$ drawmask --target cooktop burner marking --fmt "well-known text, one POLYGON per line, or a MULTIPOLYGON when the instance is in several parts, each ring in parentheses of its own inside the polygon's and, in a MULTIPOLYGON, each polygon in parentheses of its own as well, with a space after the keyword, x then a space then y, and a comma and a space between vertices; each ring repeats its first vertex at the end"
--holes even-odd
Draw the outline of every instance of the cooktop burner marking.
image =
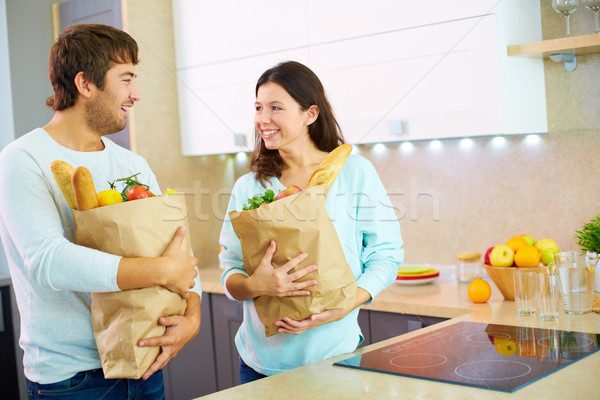
POLYGON ((459 376, 464 378, 485 381, 494 381, 519 378, 528 375, 531 371, 531 367, 528 365, 520 362, 508 360, 484 360, 482 361, 475 361, 459 365, 459 366, 455 368, 455 373, 459 376), (501 374, 506 374, 506 376, 498 376, 501 374))
POLYGON ((489 337, 490 335, 496 338, 502 339, 503 341, 511 338, 510 334, 503 332, 493 333, 481 332, 469 334, 465 336, 465 332, 460 332, 451 336, 450 340, 456 344, 465 345, 488 345, 491 343, 489 337))
POLYGON ((408 354, 395 357, 390 360, 390 364, 391 364, 397 367, 406 368, 429 368, 439 366, 445 364, 448 360, 446 357, 438 354, 428 353, 414 353, 412 354, 408 354))
POLYGON ((401 343, 382 351, 385 353, 391 353, 391 354, 399 352, 419 345, 425 343, 430 342, 448 335, 447 333, 443 332, 434 332, 418 337, 404 343, 401 343))
POLYGON ((580 334, 575 337, 576 341, 576 344, 570 343, 566 343, 569 340, 564 338, 562 340, 564 343, 561 342, 561 339, 554 336, 544 336, 536 342, 541 346, 548 347, 558 347, 561 343, 563 347, 567 348, 570 350, 585 348, 593 344, 595 342, 586 334, 580 334), (578 341, 585 341, 581 343, 578 341))

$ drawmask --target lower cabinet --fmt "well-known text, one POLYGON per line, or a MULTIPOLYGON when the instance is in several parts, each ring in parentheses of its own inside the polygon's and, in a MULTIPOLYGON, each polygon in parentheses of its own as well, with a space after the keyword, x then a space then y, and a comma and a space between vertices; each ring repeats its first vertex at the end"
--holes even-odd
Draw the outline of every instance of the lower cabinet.
POLYGON ((217 392, 216 379, 211 302, 211 295, 206 293, 202 295, 201 312, 201 326, 198 335, 181 350, 175 359, 171 360, 163 370, 166 400, 187 400, 212 393, 217 392))
POLYGON ((236 334, 242 322, 243 314, 242 307, 243 303, 230 300, 225 295, 213 294, 211 298, 216 363, 215 367, 217 372, 217 390, 223 390, 240 384, 239 367, 239 354, 235 345, 234 340, 236 334))
MULTIPOLYGON (((166 400, 188 400, 232 387, 240 384, 239 369, 239 356, 234 341, 235 336, 242 322, 243 314, 241 302, 232 301, 222 294, 212 294, 204 293, 202 303, 202 322, 199 334, 163 369, 166 395, 166 400)), ((364 310, 359 311, 358 321, 365 339, 359 348, 446 320, 441 318, 364 310)))
MULTIPOLYGON (((11 399, 19 399, 19 382, 17 370, 17 364, 13 332, 10 287, 4 286, 0 288, 0 382, 0 386, 2 389, 2 398, 11 399)), ((23 392, 21 398, 24 398, 25 394, 23 392)))
POLYGON ((444 318, 394 313, 375 311, 369 311, 369 322, 371 343, 375 343, 428 326, 447 320, 444 318))

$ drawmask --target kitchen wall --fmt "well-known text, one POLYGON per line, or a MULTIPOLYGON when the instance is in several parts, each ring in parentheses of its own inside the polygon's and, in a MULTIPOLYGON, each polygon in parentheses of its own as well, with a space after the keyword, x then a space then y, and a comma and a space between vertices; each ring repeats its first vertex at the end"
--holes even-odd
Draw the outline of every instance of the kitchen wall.
MULTIPOLYGON (((361 153, 373 162, 390 194, 402 226, 407 262, 421 263, 452 264, 458 251, 471 250, 484 252, 487 247, 503 242, 513 235, 528 233, 535 238, 552 237, 564 249, 576 249, 573 232, 600 212, 600 182, 592 173, 600 169, 600 158, 595 153, 600 146, 599 84, 600 54, 578 56, 578 66, 574 72, 566 72, 562 65, 546 60, 545 67, 549 131, 535 144, 522 137, 508 137, 503 147, 494 145, 490 138, 473 139, 471 147, 463 147, 460 140, 443 140, 439 149, 432 149, 429 142, 415 142, 412 151, 404 151, 394 144, 381 153, 372 147, 360 146, 361 153)), ((162 186, 186 191, 190 214, 191 231, 194 250, 204 267, 217 267, 218 237, 227 201, 227 193, 237 178, 246 171, 246 160, 229 155, 181 157, 180 150, 171 10, 170 1, 123 0, 124 27, 139 41, 141 56, 138 81, 143 100, 135 105, 131 125, 137 151, 149 160, 162 186)), ((34 76, 38 87, 47 84, 46 60, 51 39, 41 37, 51 34, 49 9, 46 17, 22 10, 37 3, 38 13, 45 13, 50 1, 7 0, 13 97, 19 95, 21 100, 12 102, 15 109, 32 114, 28 122, 23 116, 15 119, 15 133, 20 134, 47 121, 43 103, 47 93, 22 91, 23 85, 34 76), (18 28, 16 14, 42 19, 35 31, 22 32, 18 28), (21 102, 26 96, 41 109, 25 109, 21 102), (36 69, 26 77, 17 69, 24 65, 36 69), (12 46, 15 41, 21 50, 12 46)), ((551 9, 550 1, 541 0, 544 39, 558 38, 564 35, 564 18, 551 9)), ((593 14, 583 7, 572 16, 572 33, 576 35, 593 32, 593 14)))

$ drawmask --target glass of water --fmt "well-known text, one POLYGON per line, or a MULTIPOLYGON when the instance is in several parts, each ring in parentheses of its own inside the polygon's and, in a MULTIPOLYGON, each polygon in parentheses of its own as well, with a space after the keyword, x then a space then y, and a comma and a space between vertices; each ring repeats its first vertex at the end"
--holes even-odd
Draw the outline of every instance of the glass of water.
POLYGON ((594 252, 580 255, 577 251, 568 251, 554 254, 555 261, 548 266, 550 271, 558 271, 560 290, 563 303, 563 309, 566 314, 582 314, 591 312, 592 308, 595 272, 595 268, 597 261, 597 256, 594 252))

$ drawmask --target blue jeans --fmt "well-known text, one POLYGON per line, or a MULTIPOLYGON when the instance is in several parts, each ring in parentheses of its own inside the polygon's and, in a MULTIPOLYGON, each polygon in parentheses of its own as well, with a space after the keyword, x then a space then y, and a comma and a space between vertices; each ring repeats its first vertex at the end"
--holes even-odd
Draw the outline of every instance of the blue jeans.
POLYGON ((267 376, 259 373, 250 367, 243 361, 241 357, 239 359, 240 364, 239 365, 240 379, 242 384, 250 382, 267 377, 267 376))
POLYGON ((162 371, 158 371, 145 381, 141 379, 105 379, 101 369, 80 372, 66 380, 50 384, 40 384, 27 380, 29 400, 48 399, 89 400, 93 399, 110 400, 164 400, 165 396, 162 371))

